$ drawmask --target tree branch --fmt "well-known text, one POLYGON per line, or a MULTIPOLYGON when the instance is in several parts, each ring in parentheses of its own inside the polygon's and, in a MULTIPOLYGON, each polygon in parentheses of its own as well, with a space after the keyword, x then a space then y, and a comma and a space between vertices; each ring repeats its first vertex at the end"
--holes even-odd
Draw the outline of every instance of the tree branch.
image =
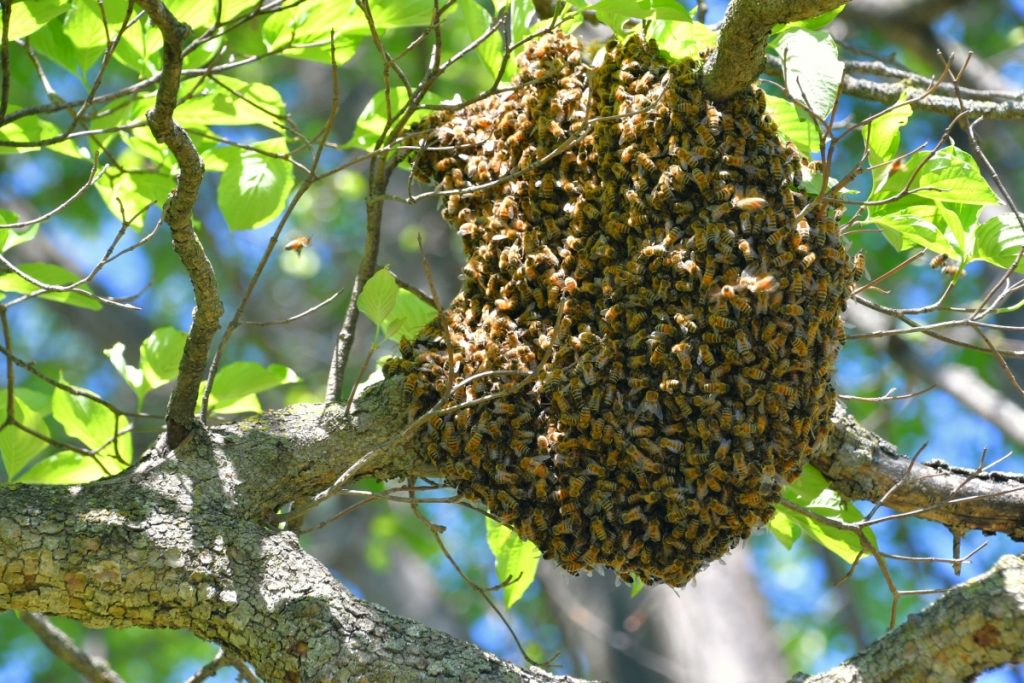
MULTIPOLYGON (((1024 99, 1018 98, 1013 100, 995 99, 965 99, 962 104, 955 97, 933 94, 919 98, 925 87, 913 87, 901 82, 886 83, 853 77, 845 73, 841 85, 842 91, 849 95, 886 104, 894 104, 904 95, 908 98, 918 98, 913 105, 915 109, 955 116, 965 111, 973 118, 984 116, 986 119, 1001 120, 1019 119, 1024 118, 1024 99)), ((783 76, 781 60, 776 57, 769 56, 765 65, 765 72, 777 76, 783 76)))
POLYGON ((211 342, 219 327, 223 309, 213 268, 193 228, 192 217, 204 172, 204 164, 186 131, 175 123, 173 117, 182 72, 182 45, 191 28, 176 19, 159 0, 138 0, 160 31, 164 39, 163 66, 154 108, 147 115, 149 126, 156 140, 167 145, 178 163, 179 171, 176 187, 164 207, 164 219, 170 228, 173 247, 185 267, 193 287, 196 305, 179 368, 179 376, 169 402, 166 421, 168 443, 172 448, 178 445, 192 429, 199 386, 205 375, 211 342))
POLYGON ((703 89, 709 98, 716 101, 727 100, 755 82, 765 66, 765 51, 773 25, 810 18, 832 10, 842 4, 842 0, 733 0, 728 6, 721 26, 718 46, 705 63, 703 89))
MULTIPOLYGON (((538 670, 521 670, 452 638, 353 598, 317 560, 302 550, 295 535, 272 528, 271 517, 283 502, 322 490, 364 453, 390 441, 403 430, 406 411, 400 376, 367 388, 347 416, 340 405, 299 405, 207 431, 198 430, 174 452, 161 440, 134 469, 110 479, 81 486, 6 486, 0 502, 0 609, 20 609, 67 616, 94 627, 127 626, 187 628, 200 637, 223 644, 229 654, 252 664, 268 680, 339 680, 360 674, 376 679, 554 680, 538 670)), ((912 510, 956 497, 983 496, 970 501, 930 509, 921 515, 960 529, 977 528, 1024 539, 1024 494, 1013 489, 1024 486, 1022 475, 980 474, 933 464, 917 465, 884 502, 896 510, 912 510)), ((909 461, 883 440, 860 427, 840 407, 834 419, 836 437, 814 463, 849 497, 879 500, 906 474, 909 461)), ((434 473, 415 456, 417 434, 407 442, 384 450, 361 471, 385 478, 434 473)))
MULTIPOLYGON (((340 461, 357 459, 360 440, 386 438, 379 426, 363 412, 376 400, 368 397, 344 423, 332 414, 318 420, 313 407, 270 414, 225 430, 197 431, 174 452, 160 442, 134 471, 85 486, 8 486, 0 502, 0 609, 30 610, 71 617, 90 627, 186 628, 204 639, 221 643, 229 654, 251 663, 264 680, 438 680, 552 681, 558 678, 541 670, 518 668, 463 642, 353 598, 320 562, 305 552, 294 534, 259 523, 253 509, 265 509, 285 480, 274 473, 282 469, 309 487, 321 476, 312 460, 314 452, 338 467, 340 461)), ((374 415, 389 423, 385 411, 374 415)))
POLYGON ((812 460, 839 492, 850 498, 884 502, 886 506, 900 512, 922 511, 917 516, 939 522, 955 530, 977 529, 989 533, 1003 533, 1015 540, 1024 540, 1024 474, 997 472, 982 472, 949 466, 940 461, 913 464, 893 445, 858 424, 839 403, 833 417, 833 433, 830 446, 812 460))
MULTIPOLYGON (((988 384, 973 368, 954 362, 932 363, 908 341, 898 336, 889 336, 875 340, 876 345, 908 373, 943 390, 955 398, 959 403, 998 428, 1008 437, 1018 443, 1024 443, 1024 408, 988 384)), ((846 319, 864 331, 892 329, 893 319, 851 300, 846 313, 846 319)))
POLYGON ((791 681, 803 683, 857 683, 874 681, 970 680, 978 673, 1006 663, 1024 661, 1024 560, 1014 556, 1004 556, 987 573, 954 588, 933 604, 871 645, 862 652, 831 670, 812 676, 798 675, 791 681))
POLYGON ((122 678, 104 660, 90 655, 84 651, 62 631, 55 626, 44 616, 31 612, 23 612, 20 616, 21 621, 27 625, 56 657, 63 661, 90 683, 124 683, 122 678))

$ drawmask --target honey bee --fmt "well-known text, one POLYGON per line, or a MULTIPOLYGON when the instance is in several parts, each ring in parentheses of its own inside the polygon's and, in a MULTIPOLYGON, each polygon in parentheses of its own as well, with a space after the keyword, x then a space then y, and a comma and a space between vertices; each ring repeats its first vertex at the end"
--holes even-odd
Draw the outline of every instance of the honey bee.
POLYGON ((709 315, 707 319, 709 325, 719 330, 726 330, 734 328, 738 324, 734 320, 718 315, 709 315))
POLYGON ((794 211, 794 194, 788 186, 784 186, 781 190, 783 207, 788 211, 794 211))
POLYGON ((716 364, 715 358, 707 344, 702 344, 698 349, 698 363, 706 367, 710 367, 716 364))
POLYGON ((537 181, 536 185, 538 188, 538 196, 547 199, 554 197, 555 187, 555 178, 553 173, 545 173, 540 181, 537 181))
POLYGON ((949 259, 948 254, 936 254, 930 261, 930 267, 934 269, 938 269, 942 267, 949 259))
POLYGON ((777 268, 781 268, 792 262, 794 257, 792 252, 784 252, 774 257, 770 262, 773 267, 777 268))
POLYGON ((762 368, 754 366, 748 366, 741 369, 741 374, 747 378, 756 381, 760 381, 765 379, 766 375, 765 371, 762 368))
POLYGON ((658 390, 647 390, 638 408, 638 414, 649 413, 659 420, 663 419, 663 414, 658 390))
POLYGON ((738 198, 734 196, 730 201, 731 206, 740 211, 758 211, 768 206, 768 203, 766 199, 759 197, 754 197, 738 198))
POLYGON ((552 119, 547 124, 546 129, 549 134, 554 137, 563 137, 565 134, 565 132, 560 124, 556 120, 552 119))
POLYGON ((708 102, 706 112, 706 119, 709 129, 716 135, 720 134, 722 127, 722 115, 714 106, 709 103, 708 102))
POLYGON ((711 148, 716 147, 716 140, 710 129, 702 123, 698 123, 695 128, 695 131, 701 143, 705 146, 711 148))
POLYGON ((656 163, 646 154, 641 152, 636 155, 639 165, 647 172, 652 174, 658 171, 656 163))
POLYGON ((854 259, 854 264, 852 276, 852 280, 855 282, 859 281, 863 275, 865 267, 865 259, 863 251, 857 253, 854 259))
POLYGON ((696 168, 691 171, 690 176, 694 183, 703 194, 707 194, 710 189, 710 178, 703 170, 696 168))
POLYGON ((645 520, 642 509, 638 506, 634 506, 621 514, 620 519, 621 523, 628 524, 638 522, 645 520))
POLYGON ((798 304, 794 303, 788 303, 783 305, 781 309, 784 314, 789 316, 798 317, 804 315, 804 310, 802 306, 798 304))
POLYGON ((804 268, 810 268, 814 263, 816 259, 816 255, 814 252, 810 252, 801 259, 801 263, 804 268))
POLYGON ((288 241, 283 248, 287 251, 295 251, 297 256, 300 257, 303 249, 309 247, 311 244, 312 238, 309 236, 301 236, 288 241))

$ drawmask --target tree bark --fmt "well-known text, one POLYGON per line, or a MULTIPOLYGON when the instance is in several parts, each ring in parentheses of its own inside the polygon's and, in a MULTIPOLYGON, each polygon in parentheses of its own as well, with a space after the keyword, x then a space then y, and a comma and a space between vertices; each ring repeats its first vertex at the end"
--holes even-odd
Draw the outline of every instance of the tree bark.
MULTIPOLYGON (((402 432, 406 410, 399 380, 388 380, 366 390, 349 417, 337 406, 303 405, 270 412, 256 418, 194 434, 177 449, 169 452, 162 439, 133 470, 110 479, 79 486, 7 485, 0 500, 0 607, 71 617, 91 627, 185 628, 251 663, 266 680, 343 680, 360 675, 375 681, 427 677, 440 680, 556 680, 542 670, 518 668, 463 642, 352 597, 315 558, 302 549, 295 534, 274 528, 274 513, 284 502, 325 489, 354 461, 402 432)), ((890 495, 886 505, 901 510, 965 490, 964 486, 985 486, 987 498, 925 513, 942 521, 988 528, 987 520, 1018 538, 1023 505, 1015 493, 994 494, 1016 487, 1014 479, 977 478, 946 468, 944 477, 913 478, 890 495)), ((898 480, 910 461, 838 410, 832 449, 815 461, 848 495, 877 497, 894 483, 871 475, 876 470, 898 480)), ((361 473, 385 478, 433 474, 430 467, 415 458, 416 434, 366 463, 361 473)))

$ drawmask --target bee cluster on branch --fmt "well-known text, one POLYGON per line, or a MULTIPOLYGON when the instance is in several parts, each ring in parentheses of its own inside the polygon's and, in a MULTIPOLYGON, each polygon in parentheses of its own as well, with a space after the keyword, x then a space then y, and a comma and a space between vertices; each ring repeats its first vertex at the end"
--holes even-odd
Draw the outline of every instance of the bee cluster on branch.
POLYGON ((696 61, 668 62, 653 43, 634 38, 609 47, 600 67, 585 66, 575 39, 551 33, 526 48, 515 88, 427 120, 414 173, 446 191, 443 215, 461 234, 468 259, 462 291, 436 323, 384 368, 388 374, 406 374, 407 399, 420 412, 435 404, 455 380, 466 380, 448 398, 451 405, 489 395, 495 400, 429 420, 425 454, 463 495, 479 502, 571 573, 606 565, 624 579, 680 586, 770 518, 781 491, 827 434, 836 395, 830 381, 843 334, 840 316, 855 276, 837 227, 838 203, 821 199, 797 218, 808 202, 799 191, 802 160, 793 147, 780 142, 758 87, 719 105, 703 98, 696 61))

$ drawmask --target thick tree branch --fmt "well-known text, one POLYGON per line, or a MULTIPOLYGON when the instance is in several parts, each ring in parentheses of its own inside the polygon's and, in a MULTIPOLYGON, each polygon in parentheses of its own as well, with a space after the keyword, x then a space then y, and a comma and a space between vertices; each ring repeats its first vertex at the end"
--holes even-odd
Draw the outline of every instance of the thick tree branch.
POLYGON ((940 461, 913 464, 893 445, 858 424, 842 405, 837 405, 833 420, 834 431, 829 448, 814 458, 813 464, 821 470, 834 488, 849 498, 881 501, 884 496, 885 505, 900 512, 922 511, 918 516, 939 522, 957 531, 976 529, 991 533, 1004 533, 1014 540, 1024 540, 1024 474, 997 472, 981 472, 948 466, 940 461))
MULTIPOLYGON (((0 501, 0 607, 70 616, 95 627, 132 625, 189 629, 200 637, 223 644, 232 655, 249 662, 268 680, 340 680, 360 673, 374 680, 418 677, 469 680, 552 680, 546 673, 517 669, 466 644, 352 598, 318 561, 303 551, 293 533, 277 531, 268 520, 283 502, 324 489, 342 471, 371 448, 382 453, 364 469, 383 478, 433 472, 414 456, 415 434, 392 448, 381 448, 403 431, 405 408, 401 378, 393 378, 365 390, 349 416, 337 405, 298 405, 209 431, 198 430, 174 452, 160 442, 133 470, 102 482, 74 487, 8 486, 0 501)), ((1024 485, 1021 475, 977 474, 942 466, 918 464, 885 501, 896 510, 910 510, 976 494, 978 499, 928 510, 921 515, 960 529, 978 528, 1024 539, 1024 495, 1011 489, 1024 485)), ((838 409, 830 448, 815 461, 839 490, 851 497, 878 500, 906 474, 909 461, 838 409)))
POLYGON ((192 217, 204 172, 204 164, 186 131, 173 121, 182 69, 182 46, 191 28, 175 19, 160 0, 138 0, 163 35, 163 67, 154 108, 147 115, 149 126, 156 140, 168 146, 179 166, 176 188, 164 206, 164 219, 170 228, 173 247, 188 272, 196 301, 193 318, 180 363, 177 384, 171 395, 167 413, 167 439, 172 448, 181 442, 192 428, 200 383, 205 376, 211 342, 219 327, 223 309, 213 268, 193 228, 192 217))
POLYGON ((959 586, 854 657, 833 669, 811 677, 800 675, 791 680, 803 683, 859 683, 878 681, 970 680, 980 672, 1008 663, 1024 661, 1024 560, 1014 556, 1004 556, 986 573, 959 586))
POLYGON ((704 66, 704 91, 709 98, 716 101, 727 100, 756 81, 764 67, 766 46, 773 25, 810 18, 827 12, 842 4, 842 0, 733 0, 728 6, 720 31, 720 39, 717 47, 704 66))
MULTIPOLYGON (((68 616, 96 628, 134 625, 153 628, 187 628, 201 638, 222 644, 230 654, 251 663, 264 680, 448 680, 543 681, 564 680, 537 669, 521 669, 453 638, 353 598, 320 562, 304 551, 295 535, 260 523, 254 510, 266 509, 284 481, 281 471, 310 487, 321 475, 312 454, 334 463, 356 459, 361 439, 386 439, 379 425, 358 410, 343 423, 308 406, 209 433, 197 431, 173 453, 160 443, 134 471, 108 480, 76 487, 10 486, 0 500, 0 607, 68 616)), ((359 409, 374 403, 366 398, 359 409)), ((378 470, 388 463, 370 464, 378 470)))

